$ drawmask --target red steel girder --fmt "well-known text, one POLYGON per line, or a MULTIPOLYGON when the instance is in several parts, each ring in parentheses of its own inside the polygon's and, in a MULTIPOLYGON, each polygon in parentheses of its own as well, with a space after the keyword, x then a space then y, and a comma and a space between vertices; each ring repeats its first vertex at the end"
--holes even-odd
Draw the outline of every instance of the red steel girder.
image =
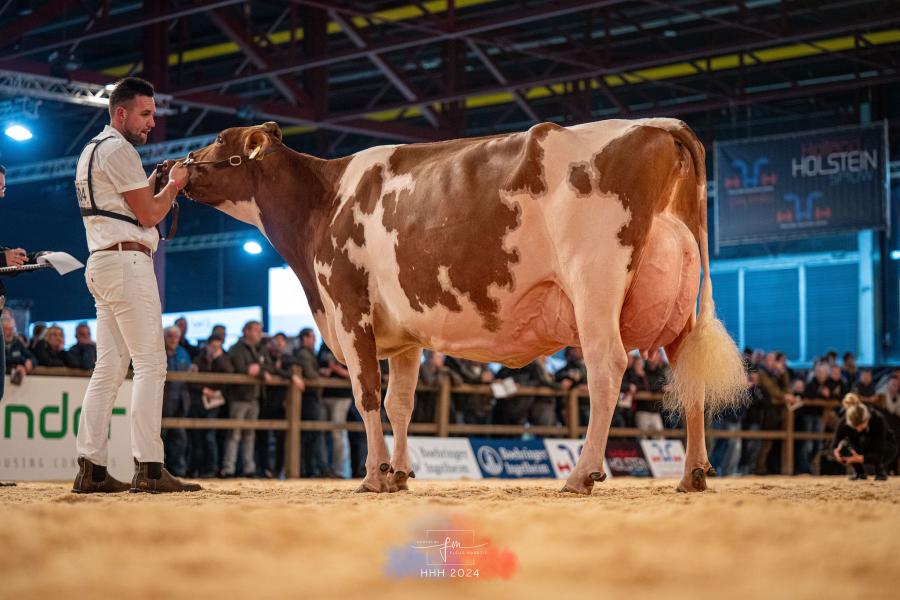
POLYGON ((34 30, 65 15, 72 7, 79 4, 79 0, 55 0, 46 3, 27 16, 15 19, 12 23, 0 32, 0 49, 9 47, 22 39, 25 35, 34 30))
MULTIPOLYGON (((279 102, 269 102, 255 103, 247 99, 236 96, 211 92, 180 96, 173 100, 173 104, 179 104, 226 114, 234 114, 238 108, 250 105, 260 119, 270 119, 278 121, 283 124, 302 125, 405 142, 435 141, 443 138, 442 132, 408 125, 400 122, 379 122, 361 118, 348 118, 339 123, 330 123, 317 118, 311 110, 279 102)), ((0 70, 6 70, 29 74, 56 77, 49 64, 18 59, 16 60, 0 60, 0 70)), ((88 70, 75 70, 68 73, 69 80, 79 82, 105 85, 110 82, 110 77, 102 73, 88 70)))
MULTIPOLYGON (((176 95, 193 93, 220 88, 225 83, 240 84, 264 79, 271 75, 281 75, 300 71, 311 68, 322 67, 357 59, 366 59, 372 53, 381 54, 440 42, 452 39, 463 39, 469 36, 484 32, 507 28, 599 7, 623 3, 628 0, 595 0, 587 1, 561 2, 550 6, 518 11, 505 18, 484 19, 467 23, 461 23, 457 29, 439 34, 429 32, 419 35, 405 36, 401 39, 382 44, 372 45, 367 48, 340 52, 320 57, 295 61, 288 61, 259 72, 243 76, 207 82, 172 92, 176 95)), ((317 6, 322 3, 295 0, 295 4, 317 6)))
POLYGON ((146 26, 155 23, 172 20, 200 12, 204 12, 226 6, 245 2, 245 0, 206 0, 186 4, 151 17, 134 18, 133 16, 124 15, 116 19, 114 23, 81 34, 77 36, 54 42, 38 43, 15 51, 5 56, 4 59, 15 59, 39 52, 50 50, 89 40, 96 39, 146 26))
MULTIPOLYGON (((491 94, 501 92, 513 92, 518 89, 546 86, 581 79, 587 79, 608 75, 614 75, 659 65, 693 61, 705 57, 745 52, 774 45, 784 45, 816 37, 824 37, 887 24, 893 24, 900 20, 900 14, 889 14, 881 13, 878 17, 832 27, 818 28, 796 33, 776 40, 766 40, 750 42, 739 42, 718 47, 693 49, 679 53, 671 53, 660 56, 650 56, 617 63, 613 66, 602 66, 545 76, 519 79, 508 84, 489 85, 436 95, 421 100, 430 104, 452 102, 471 96, 491 94)), ((416 104, 406 101, 402 101, 380 106, 375 110, 391 110, 408 108, 416 104)), ((342 114, 337 114, 332 117, 331 122, 360 117, 359 111, 349 111, 342 114)), ((665 85, 666 81, 661 81, 660 85, 665 85)))
MULTIPOLYGON (((249 60, 259 69, 267 69, 271 67, 268 59, 264 56, 259 46, 244 30, 240 23, 222 9, 209 11, 209 17, 234 43, 238 45, 249 60)), ((305 91, 283 76, 273 76, 268 79, 277 90, 292 104, 311 108, 312 103, 305 91)))

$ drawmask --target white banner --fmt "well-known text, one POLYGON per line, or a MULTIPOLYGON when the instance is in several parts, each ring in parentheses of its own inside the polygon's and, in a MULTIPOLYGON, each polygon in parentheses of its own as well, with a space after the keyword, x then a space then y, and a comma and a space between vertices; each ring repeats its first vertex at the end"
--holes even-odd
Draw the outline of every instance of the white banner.
POLYGON ((683 474, 685 458, 683 445, 681 440, 651 439, 639 441, 654 478, 681 478, 683 474))
MULTIPOLYGON (((3 398, 0 402, 0 480, 74 480, 77 470, 75 443, 82 402, 90 378, 65 377, 27 376, 21 386, 11 385, 7 376, 3 398)), ((134 471, 131 448, 129 415, 132 384, 131 380, 125 380, 115 401, 111 423, 108 468, 111 474, 122 481, 130 481, 134 471)))
MULTIPOLYGON (((477 463, 468 438, 442 438, 419 436, 409 436, 408 441, 409 458, 417 479, 449 480, 470 479, 482 479, 482 474, 477 463)), ((387 435, 385 438, 389 452, 393 452, 393 436, 387 435)))
MULTIPOLYGON (((544 443, 557 478, 567 479, 573 471, 583 448, 584 440, 567 438, 545 438, 544 443)), ((608 478, 612 479, 612 473, 604 457, 604 471, 608 478)))

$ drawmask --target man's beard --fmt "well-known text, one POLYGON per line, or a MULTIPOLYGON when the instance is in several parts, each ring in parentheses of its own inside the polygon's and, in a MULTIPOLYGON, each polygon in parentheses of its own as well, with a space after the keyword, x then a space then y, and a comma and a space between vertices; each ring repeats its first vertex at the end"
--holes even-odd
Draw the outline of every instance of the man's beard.
POLYGON ((139 133, 135 134, 128 131, 123 132, 123 137, 133 145, 136 146, 145 144, 145 139, 141 137, 139 133))

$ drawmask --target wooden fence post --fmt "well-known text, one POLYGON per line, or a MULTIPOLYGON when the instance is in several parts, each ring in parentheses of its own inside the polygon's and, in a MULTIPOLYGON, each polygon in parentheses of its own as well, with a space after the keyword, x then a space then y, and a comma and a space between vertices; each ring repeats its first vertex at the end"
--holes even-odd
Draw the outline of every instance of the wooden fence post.
POLYGON ((451 385, 450 378, 446 376, 440 379, 437 410, 437 437, 448 437, 449 433, 449 419, 451 407, 451 385))
POLYGON ((575 439, 579 438, 579 395, 576 386, 573 385, 565 397, 567 409, 566 414, 567 434, 569 438, 575 439))
POLYGON ((301 429, 301 412, 302 396, 298 387, 290 384, 289 389, 286 417, 287 421, 287 427, 285 443, 285 469, 287 478, 300 478, 301 447, 300 443, 301 429))
POLYGON ((785 419, 784 417, 785 436, 782 449, 782 475, 794 475, 794 411, 789 408, 785 404, 785 419))

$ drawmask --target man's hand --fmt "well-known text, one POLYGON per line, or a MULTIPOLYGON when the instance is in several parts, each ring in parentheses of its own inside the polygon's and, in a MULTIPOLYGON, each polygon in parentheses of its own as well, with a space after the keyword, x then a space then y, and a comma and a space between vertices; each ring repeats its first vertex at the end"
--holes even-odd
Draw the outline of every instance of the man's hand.
POLYGON ((31 372, 33 369, 34 365, 31 359, 26 359, 24 367, 25 367, 26 372, 31 372))
POLYGON ((21 248, 16 248, 4 251, 7 266, 20 266, 26 263, 28 259, 26 251, 21 248))
POLYGON ((567 379, 563 379, 560 383, 560 387, 562 391, 567 391, 572 387, 573 383, 574 382, 570 379, 566 378, 567 379))
POLYGON ((247 373, 249 376, 254 377, 258 376, 260 372, 260 366, 258 363, 254 363, 249 366, 247 373))
POLYGON ((264 371, 262 374, 262 380, 266 383, 270 383, 272 379, 272 375, 268 371, 264 371))
POLYGON ((168 173, 170 181, 174 181, 178 187, 179 190, 183 189, 187 184, 189 175, 187 169, 182 162, 178 161, 168 173))
POLYGON ((494 381, 494 376, 493 372, 486 368, 481 375, 481 379, 482 383, 488 383, 494 381))
POLYGON ((851 448, 851 456, 846 458, 847 463, 862 463, 864 460, 863 456, 859 455, 856 451, 851 448))
POLYGON ((295 374, 290 377, 295 388, 302 392, 306 390, 306 386, 304 381, 299 375, 295 374))

